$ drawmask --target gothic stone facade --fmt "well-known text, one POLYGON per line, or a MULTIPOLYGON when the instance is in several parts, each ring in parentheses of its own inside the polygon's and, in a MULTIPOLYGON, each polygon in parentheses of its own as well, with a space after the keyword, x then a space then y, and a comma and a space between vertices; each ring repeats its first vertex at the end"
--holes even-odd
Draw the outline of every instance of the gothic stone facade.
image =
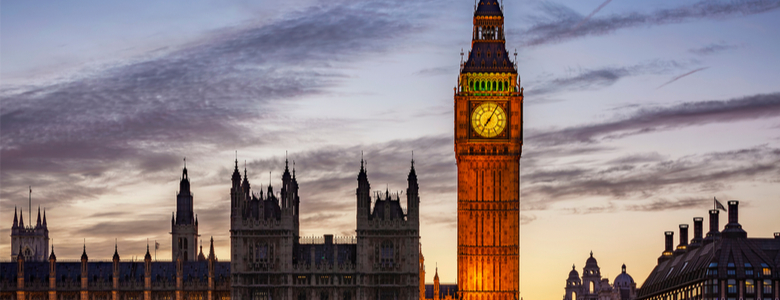
POLYGON ((366 171, 361 160, 361 168, 358 175, 357 202, 357 222, 356 237, 338 238, 328 235, 321 238, 302 238, 299 234, 299 213, 300 201, 295 171, 291 173, 286 163, 280 193, 276 194, 269 184, 266 193, 252 193, 246 172, 242 180, 237 164, 232 176, 231 199, 231 266, 232 298, 237 299, 315 299, 319 300, 352 299, 416 299, 419 295, 418 247, 419 243, 419 203, 417 179, 413 164, 408 176, 408 187, 406 192, 407 212, 402 209, 399 196, 386 191, 383 196, 377 193, 372 208, 372 197, 366 171))
POLYGON ((519 298, 519 162, 522 150, 522 117, 523 95, 516 66, 510 59, 505 47, 504 18, 499 2, 494 0, 480 0, 474 13, 472 47, 466 62, 462 64, 454 97, 455 121, 454 127, 455 143, 454 147, 458 171, 458 247, 457 252, 459 297, 468 300, 513 300, 519 298))

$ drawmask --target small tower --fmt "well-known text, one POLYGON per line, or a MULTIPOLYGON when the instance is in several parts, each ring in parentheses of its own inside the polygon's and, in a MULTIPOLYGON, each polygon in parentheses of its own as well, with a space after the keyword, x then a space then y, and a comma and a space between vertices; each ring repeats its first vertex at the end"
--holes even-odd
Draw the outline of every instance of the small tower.
POLYGON ((25 226, 23 216, 23 210, 21 211, 17 222, 16 208, 11 229, 11 258, 15 260, 17 255, 21 254, 25 256, 25 261, 32 262, 47 262, 49 255, 49 235, 44 208, 43 217, 41 214, 41 209, 39 206, 36 222, 33 227, 32 220, 30 220, 30 226, 25 226))
POLYGON ((597 299, 597 296, 601 279, 600 270, 598 264, 591 250, 590 256, 587 260, 584 268, 583 269, 582 283, 583 285, 583 295, 585 300, 593 299, 597 299))
POLYGON ((434 283, 433 294, 434 292, 433 299, 435 300, 439 300, 440 298, 440 282, 438 274, 438 267, 436 267, 435 272, 434 279, 434 283))
POLYGON ((566 279, 566 284, 564 300, 577 300, 578 295, 581 293, 581 280, 579 274, 576 270, 575 265, 572 265, 572 269, 569 274, 567 281, 566 279))
POLYGON ((176 200, 176 209, 175 216, 172 220, 172 259, 176 260, 180 253, 184 261, 196 261, 197 251, 198 225, 193 210, 193 195, 190 189, 190 183, 188 175, 188 171, 185 164, 182 173, 179 190, 176 200))
POLYGON ((359 173, 357 177, 358 187, 356 191, 357 201, 357 213, 358 225, 363 221, 367 221, 369 217, 371 207, 370 184, 367 178, 367 171, 364 166, 365 162, 361 157, 361 164, 359 173))

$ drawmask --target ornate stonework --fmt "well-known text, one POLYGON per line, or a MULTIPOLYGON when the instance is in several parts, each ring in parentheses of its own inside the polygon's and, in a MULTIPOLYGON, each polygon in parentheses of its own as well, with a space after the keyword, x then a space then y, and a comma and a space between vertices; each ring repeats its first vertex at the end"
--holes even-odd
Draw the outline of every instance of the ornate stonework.
POLYGON ((516 66, 510 61, 505 47, 503 14, 497 1, 481 0, 475 10, 472 48, 462 66, 454 99, 455 117, 455 152, 458 169, 458 288, 461 299, 517 299, 519 286, 519 164, 522 148, 522 114, 523 94, 519 84, 516 66), (475 111, 486 107, 493 111, 489 113, 475 111))

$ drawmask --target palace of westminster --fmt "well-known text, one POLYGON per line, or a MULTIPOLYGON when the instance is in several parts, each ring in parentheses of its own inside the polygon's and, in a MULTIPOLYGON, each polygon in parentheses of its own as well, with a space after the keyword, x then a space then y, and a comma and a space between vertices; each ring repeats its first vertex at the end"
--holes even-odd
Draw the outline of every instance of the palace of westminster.
MULTIPOLYGON (((182 171, 175 212, 171 220, 172 261, 153 261, 148 247, 143 261, 122 259, 116 247, 111 261, 90 261, 86 245, 79 261, 58 261, 54 248, 49 246, 49 234, 45 211, 34 222, 15 212, 11 232, 11 262, 0 262, 0 300, 191 300, 259 299, 302 300, 395 300, 420 299, 519 300, 519 234, 520 180, 519 165, 523 142, 523 90, 519 80, 516 62, 511 61, 505 45, 504 16, 498 0, 480 0, 474 9, 472 43, 467 60, 461 63, 454 95, 454 149, 457 166, 457 284, 440 285, 437 272, 432 286, 424 284, 425 270, 420 241, 420 204, 418 180, 413 160, 408 171, 404 205, 398 195, 372 192, 363 160, 357 172, 355 236, 306 238, 299 236, 299 207, 307 202, 299 198, 299 188, 295 173, 285 164, 280 192, 276 194, 270 184, 265 191, 252 191, 245 168, 243 177, 236 163, 229 185, 226 178, 225 191, 230 193, 230 258, 220 260, 215 256, 212 237, 207 256, 198 245, 198 220, 193 210, 193 196, 186 167, 182 171)), ((738 201, 729 201, 728 223, 721 232, 718 225, 718 210, 710 211, 710 230, 705 237, 702 233, 703 218, 694 218, 694 238, 688 242, 688 225, 680 225, 680 244, 673 248, 672 232, 666 232, 666 246, 653 271, 639 289, 624 267, 612 284, 603 277, 592 253, 587 260, 581 278, 574 265, 565 283, 563 300, 676 300, 699 299, 726 300, 780 300, 780 232, 772 238, 749 238, 738 222, 738 201)))

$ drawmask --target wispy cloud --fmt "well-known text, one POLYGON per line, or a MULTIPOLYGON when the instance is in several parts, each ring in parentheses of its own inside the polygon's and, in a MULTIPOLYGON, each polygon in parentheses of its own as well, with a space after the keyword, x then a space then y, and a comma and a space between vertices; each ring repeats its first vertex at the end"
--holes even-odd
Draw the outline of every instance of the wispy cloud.
POLYGON ((538 82, 530 82, 527 86, 527 93, 530 95, 542 95, 568 91, 572 91, 587 90, 608 87, 613 85, 621 79, 629 77, 652 74, 666 74, 670 72, 682 68, 690 63, 684 62, 655 60, 653 61, 645 62, 630 66, 612 67, 613 66, 590 69, 582 69, 575 71, 573 75, 545 80, 538 82))
POLYGON ((367 54, 385 51, 395 39, 417 31, 422 26, 408 19, 415 10, 415 5, 396 6, 390 1, 366 1, 314 6, 267 24, 227 28, 181 47, 129 61, 55 82, 33 82, 26 86, 3 86, 0 95, 3 105, 0 109, 0 125, 3 129, 0 166, 3 180, 1 196, 6 197, 13 189, 30 184, 59 192, 58 201, 97 196, 127 182, 117 180, 138 180, 138 175, 114 179, 109 186, 105 180, 113 170, 124 169, 148 176, 178 164, 183 154, 196 155, 224 149, 258 146, 271 141, 272 130, 256 131, 275 119, 274 111, 285 108, 286 103, 307 95, 327 93, 324 89, 341 84, 343 77, 340 69, 333 66, 367 58, 367 54))
POLYGON ((667 107, 647 107, 639 109, 634 113, 624 118, 617 120, 556 130, 538 132, 527 135, 527 139, 549 146, 554 145, 578 143, 594 143, 600 140, 620 138, 629 135, 711 123, 747 120, 780 116, 780 93, 763 94, 728 100, 720 100, 693 102, 689 102, 667 107))
POLYGON ((715 43, 707 45, 703 47, 691 49, 690 48, 689 52, 699 55, 711 55, 739 48, 738 45, 729 44, 722 42, 718 43, 715 43))
POLYGON ((704 68, 699 68, 683 74, 675 77, 673 78, 669 81, 663 84, 656 89, 659 89, 676 81, 680 79, 698 72, 708 69, 710 67, 702 67, 704 68))
POLYGON ((780 8, 780 0, 753 0, 731 1, 719 0, 715 1, 705 0, 693 4, 658 10, 649 13, 641 12, 630 12, 588 19, 565 6, 545 2, 541 9, 546 15, 546 19, 542 19, 523 32, 515 34, 517 38, 525 41, 525 45, 529 46, 560 42, 580 37, 609 34, 621 29, 662 25, 689 22, 704 19, 716 20, 763 13, 780 8))

